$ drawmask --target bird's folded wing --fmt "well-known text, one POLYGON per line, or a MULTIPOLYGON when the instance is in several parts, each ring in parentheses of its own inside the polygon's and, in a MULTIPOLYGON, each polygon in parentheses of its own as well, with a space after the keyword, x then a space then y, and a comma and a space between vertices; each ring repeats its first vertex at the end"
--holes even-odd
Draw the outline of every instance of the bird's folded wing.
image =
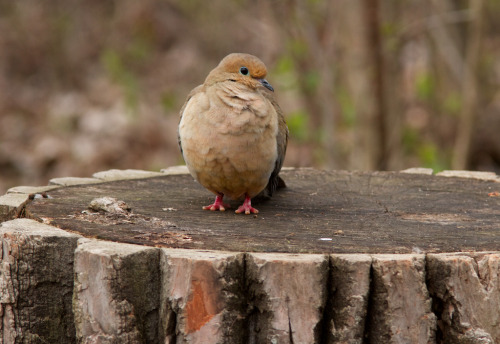
MULTIPOLYGON (((188 94, 187 98, 180 111, 179 120, 179 124, 182 119, 185 109, 188 103, 193 96, 199 93, 204 91, 204 85, 200 85, 196 87, 188 94)), ((183 153, 183 152, 180 135, 179 130, 179 126, 177 132, 178 140, 178 144, 180 148, 181 152, 182 155, 183 153)))

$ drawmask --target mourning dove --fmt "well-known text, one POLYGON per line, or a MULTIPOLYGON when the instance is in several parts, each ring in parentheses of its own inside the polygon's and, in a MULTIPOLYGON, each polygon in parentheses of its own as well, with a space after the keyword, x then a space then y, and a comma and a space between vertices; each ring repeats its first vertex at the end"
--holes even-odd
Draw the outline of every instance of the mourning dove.
POLYGON ((216 68, 211 71, 203 84, 192 90, 181 110, 178 132, 179 143, 183 157, 192 176, 202 185, 216 195, 215 202, 202 209, 223 211, 230 206, 223 202, 223 197, 227 196, 234 200, 244 199, 244 203, 237 209, 235 213, 259 213, 251 204, 251 199, 262 192, 269 196, 280 186, 285 186, 279 175, 284 160, 288 138, 288 130, 282 111, 273 96, 274 89, 265 79, 267 72, 265 65, 259 58, 248 54, 234 53, 225 57, 216 68))

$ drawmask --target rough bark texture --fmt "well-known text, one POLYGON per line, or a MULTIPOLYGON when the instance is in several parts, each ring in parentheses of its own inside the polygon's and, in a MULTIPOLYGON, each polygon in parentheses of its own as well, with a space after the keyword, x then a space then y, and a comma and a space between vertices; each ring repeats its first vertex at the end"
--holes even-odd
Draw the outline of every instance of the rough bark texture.
MULTIPOLYGON (((500 343, 500 247, 497 238, 500 226, 497 176, 481 174, 482 181, 465 178, 410 174, 415 172, 362 174, 305 170, 286 172, 289 189, 261 206, 261 212, 258 217, 200 211, 199 204, 204 204, 205 191, 195 186, 189 177, 176 170, 174 175, 137 180, 106 182, 99 178, 141 178, 149 174, 136 171, 113 171, 96 175, 96 184, 49 189, 21 187, 11 189, 10 197, 0 199, 0 210, 10 218, 26 215, 64 228, 68 231, 27 219, 17 219, 1 223, 2 253, 0 263, 0 344, 21 343, 163 343, 176 344, 205 343, 241 344, 274 343, 365 344, 388 343, 471 344, 500 343), (107 203, 94 202, 93 211, 87 208, 93 198, 105 196, 107 203), (113 242, 82 237, 69 231, 117 241, 113 242), (233 251, 207 250, 215 248, 234 247, 233 251), (117 196, 116 208, 108 197, 117 196), (460 252, 461 245, 472 252, 460 252), (144 246, 119 242, 137 242, 144 246)), ((60 184, 75 184, 75 179, 60 184)))
POLYGON ((325 255, 261 253, 247 253, 156 248, 86 239, 31 220, 19 219, 1 224, 3 254, 0 279, 2 327, 0 333, 1 343, 288 343, 496 343, 500 340, 499 321, 499 301, 500 253, 384 255, 325 255), (74 319, 71 311, 72 290, 74 319))
POLYGON ((244 275, 244 255, 235 253, 211 252, 165 249, 161 250, 161 269, 162 279, 161 302, 161 320, 160 329, 165 344, 184 343, 197 343, 201 344, 220 343, 245 343, 244 319, 246 313, 244 275))
POLYGON ((284 255, 254 253, 247 256, 246 274, 250 289, 250 303, 254 308, 249 319, 250 333, 249 342, 254 343, 319 343, 322 333, 322 321, 327 295, 328 257, 323 255, 284 255))
POLYGON ((0 222, 6 221, 10 219, 13 219, 19 216, 25 205, 29 200, 29 196, 26 194, 11 193, 1 196, 0 197, 0 222))
POLYGON ((377 344, 401 343, 428 344, 435 342, 435 329, 436 321, 435 316, 431 311, 431 301, 425 283, 425 255, 374 255, 372 266, 372 285, 370 299, 371 304, 369 318, 369 335, 370 343, 377 344))
POLYGON ((445 344, 494 343, 500 343, 500 253, 470 253, 442 254, 438 255, 432 254, 428 255, 427 263, 429 291, 434 300, 435 311, 439 316, 439 335, 445 344))
POLYGON ((73 316, 71 308, 73 284, 73 257, 79 236, 65 232, 59 229, 26 219, 18 219, 13 221, 2 223, 0 230, 2 249, 0 271, 0 313, 1 319, 0 330, 0 343, 4 344, 17 343, 55 343, 66 344, 75 342, 75 332, 73 316))
POLYGON ((325 333, 329 343, 339 343, 362 344, 364 341, 365 327, 368 308, 368 303, 370 295, 370 272, 372 261, 371 255, 336 255, 331 257, 331 269, 330 296, 327 303, 326 314, 327 330, 325 333))
POLYGON ((75 275, 73 308, 78 342, 87 344, 94 343, 110 344, 129 343, 158 343, 160 281, 159 276, 159 249, 93 240, 81 239, 75 253, 75 275))

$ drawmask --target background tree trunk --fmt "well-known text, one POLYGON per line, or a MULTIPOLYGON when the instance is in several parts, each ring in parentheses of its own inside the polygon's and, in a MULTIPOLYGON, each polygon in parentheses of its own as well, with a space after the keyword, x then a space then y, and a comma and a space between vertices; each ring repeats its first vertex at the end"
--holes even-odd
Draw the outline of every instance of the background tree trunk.
POLYGON ((483 23, 483 12, 484 0, 470 0, 470 9, 473 15, 472 19, 468 26, 467 35, 464 64, 462 85, 462 95, 463 103, 458 126, 453 153, 452 168, 460 170, 464 170, 468 167, 470 148, 478 111, 478 97, 477 70, 480 52, 481 35, 483 23))

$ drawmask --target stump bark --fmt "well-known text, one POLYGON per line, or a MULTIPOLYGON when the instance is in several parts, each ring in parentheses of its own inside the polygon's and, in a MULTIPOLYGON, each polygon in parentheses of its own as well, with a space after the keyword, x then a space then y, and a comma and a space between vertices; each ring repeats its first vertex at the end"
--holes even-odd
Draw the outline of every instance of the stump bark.
POLYGON ((100 172, 89 178, 57 178, 47 187, 16 187, 0 198, 2 252, 0 270, 0 343, 460 343, 500 343, 500 180, 495 174, 458 172, 430 175, 428 170, 365 173, 306 169, 289 169, 281 173, 288 186, 271 199, 253 202, 260 212, 257 216, 236 215, 232 211, 212 212, 200 210, 213 197, 193 181, 182 166, 159 173, 133 170, 100 172))

